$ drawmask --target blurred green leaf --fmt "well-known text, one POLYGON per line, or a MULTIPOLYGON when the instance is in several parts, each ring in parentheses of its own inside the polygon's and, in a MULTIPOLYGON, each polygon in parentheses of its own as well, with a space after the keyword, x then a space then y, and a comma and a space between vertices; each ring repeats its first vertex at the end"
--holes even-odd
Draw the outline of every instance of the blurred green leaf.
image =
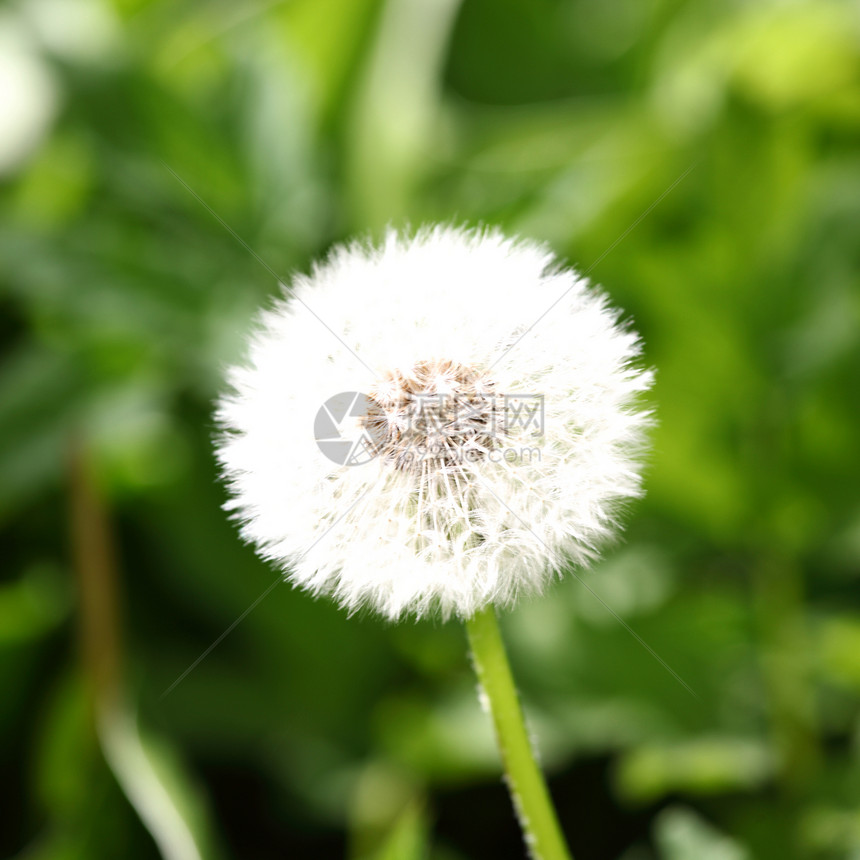
POLYGON ((208 860, 219 856, 205 807, 200 796, 176 754, 166 742, 151 735, 143 736, 138 728, 136 715, 120 708, 107 711, 101 715, 99 734, 106 758, 124 793, 156 843, 164 860, 208 860))
POLYGON ((427 839, 428 823, 422 809, 418 806, 412 806, 406 809, 396 823, 384 846, 376 855, 376 860, 420 860, 427 857, 427 839))
POLYGON ((744 847, 720 832, 691 810, 686 808, 674 806, 666 809, 658 815, 655 825, 656 837, 662 860, 689 860, 694 857, 698 860, 748 860, 752 856, 744 847))
POLYGON ((700 795, 719 794, 730 790, 749 789, 762 785, 774 773, 774 755, 767 745, 756 739, 723 737, 699 737, 694 740, 660 747, 652 746, 632 750, 620 759, 616 776, 618 788, 622 795, 635 801, 648 802, 678 792, 700 795))
POLYGON ((53 628, 68 615, 70 607, 70 597, 67 581, 49 565, 37 563, 23 574, 17 581, 0 585, 0 649, 37 639, 53 628))

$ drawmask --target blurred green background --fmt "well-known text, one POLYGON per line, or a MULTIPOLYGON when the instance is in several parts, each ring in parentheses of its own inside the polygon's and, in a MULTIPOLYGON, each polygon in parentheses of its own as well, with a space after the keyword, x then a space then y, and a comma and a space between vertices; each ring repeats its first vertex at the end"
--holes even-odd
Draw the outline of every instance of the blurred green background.
MULTIPOLYGON (((143 0, 21 0, 0 6, 0 528, 0 856, 34 860, 75 858, 493 860, 524 856, 486 717, 478 706, 461 625, 349 619, 330 605, 278 585, 178 684, 162 695, 276 579, 227 522, 211 450, 213 402, 256 308, 277 292, 276 280, 187 189, 185 182, 281 277, 305 268, 339 239, 422 221, 486 222, 542 240, 594 278, 635 321, 659 376, 654 398, 659 417, 644 501, 631 508, 624 538, 585 579, 697 692, 697 701, 573 578, 503 617, 513 664, 576 860, 704 860, 860 858, 860 87, 860 10, 854 2, 694 2, 690 0, 301 0, 255 3, 143 0)), ((523 297, 524 324, 544 312, 523 297)))

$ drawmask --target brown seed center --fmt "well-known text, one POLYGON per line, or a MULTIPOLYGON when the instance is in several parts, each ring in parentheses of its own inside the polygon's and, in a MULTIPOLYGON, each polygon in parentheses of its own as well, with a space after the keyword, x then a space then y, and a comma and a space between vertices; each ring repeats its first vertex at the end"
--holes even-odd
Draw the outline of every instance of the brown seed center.
POLYGON ((497 424, 495 385, 487 372, 448 360, 419 361, 410 371, 388 371, 369 393, 367 413, 363 420, 376 454, 389 460, 399 469, 421 473, 426 469, 453 467, 482 458, 494 447, 497 424))

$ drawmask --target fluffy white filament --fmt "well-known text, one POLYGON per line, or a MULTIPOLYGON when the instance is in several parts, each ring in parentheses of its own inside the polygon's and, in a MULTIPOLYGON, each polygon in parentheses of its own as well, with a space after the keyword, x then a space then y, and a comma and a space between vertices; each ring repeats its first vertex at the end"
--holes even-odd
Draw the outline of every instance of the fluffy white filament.
POLYGON ((612 532, 619 504, 640 494, 639 455, 649 418, 636 401, 652 382, 651 373, 634 365, 640 348, 636 334, 621 324, 603 295, 570 269, 562 269, 546 247, 487 231, 434 227, 409 237, 390 231, 379 248, 356 244, 337 248, 307 276, 296 276, 287 297, 261 316, 244 364, 229 371, 230 392, 221 401, 217 416, 223 429, 218 452, 244 537, 284 570, 289 581, 316 594, 329 594, 350 612, 366 606, 389 618, 435 613, 468 617, 489 603, 507 607, 523 594, 537 592, 568 565, 589 563, 612 532), (359 464, 335 463, 315 440, 314 424, 322 404, 343 391, 362 394, 370 415, 347 417, 338 429, 344 439, 366 439, 359 464), (437 430, 414 421, 422 402, 437 430))

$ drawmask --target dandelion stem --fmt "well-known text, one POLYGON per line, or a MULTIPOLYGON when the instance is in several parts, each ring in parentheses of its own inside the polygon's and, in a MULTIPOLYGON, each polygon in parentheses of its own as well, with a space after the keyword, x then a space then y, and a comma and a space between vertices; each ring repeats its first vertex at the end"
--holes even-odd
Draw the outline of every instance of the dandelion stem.
POLYGON ((531 855, 535 860, 571 860, 546 783, 538 766, 527 730, 494 609, 489 606, 465 622, 474 665, 479 681, 488 700, 510 793, 531 855))

